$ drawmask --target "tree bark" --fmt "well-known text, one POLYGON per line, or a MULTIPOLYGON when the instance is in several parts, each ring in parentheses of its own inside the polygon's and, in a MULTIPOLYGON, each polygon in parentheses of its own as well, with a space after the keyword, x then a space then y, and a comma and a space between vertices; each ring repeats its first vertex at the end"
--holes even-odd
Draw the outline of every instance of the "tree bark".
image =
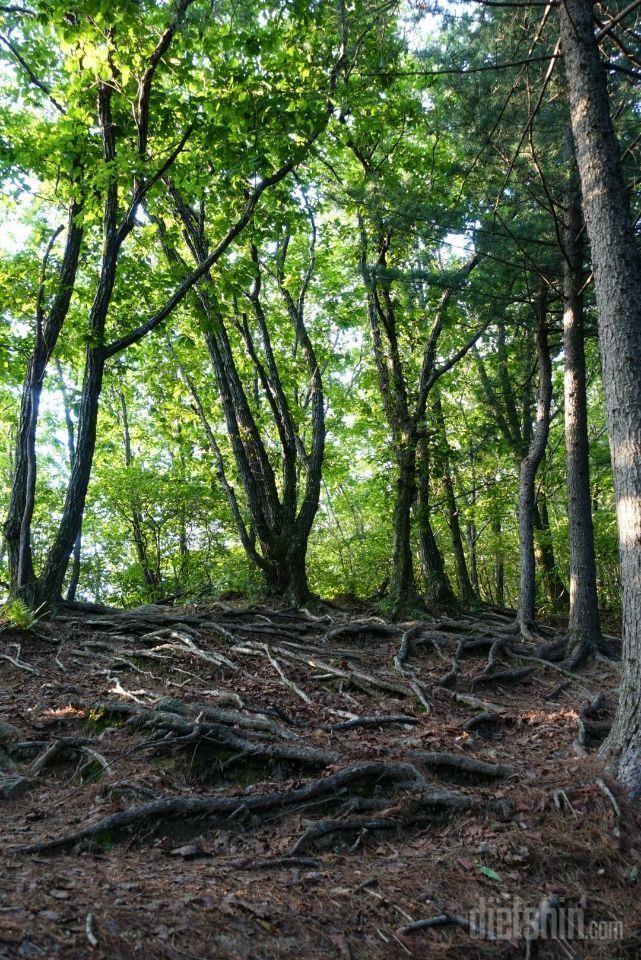
POLYGON ((445 568, 443 557, 439 548, 432 528, 430 516, 430 468, 429 445, 427 439, 424 437, 419 440, 419 455, 417 477, 417 494, 416 512, 422 573, 425 584, 426 597, 428 604, 454 604, 455 598, 445 568))
POLYGON ((611 118, 606 77, 599 53, 591 0, 566 0, 557 7, 571 110, 572 127, 581 184, 583 209, 590 246, 598 311, 604 392, 617 507, 622 587, 623 655, 619 702, 612 730, 603 748, 617 776, 634 791, 641 791, 641 257, 635 239, 618 144, 611 118))
POLYGON ((4 527, 11 589, 18 594, 25 593, 31 589, 35 578, 31 546, 31 524, 35 503, 36 471, 36 438, 41 392, 48 364, 60 336, 69 308, 75 283, 84 229, 77 223, 82 207, 81 202, 73 201, 70 206, 65 249, 58 277, 56 293, 51 308, 45 317, 43 307, 46 267, 51 245, 47 248, 42 267, 36 312, 36 332, 35 341, 23 384, 8 512, 4 527))
POLYGON ((536 560, 540 567, 544 586, 550 603, 553 608, 568 605, 569 595, 566 587, 558 572, 555 558, 546 497, 543 490, 539 490, 535 500, 534 513, 535 549, 536 560))
MULTIPOLYGON (((153 598, 158 595, 162 580, 160 569, 160 555, 157 554, 153 567, 150 561, 148 544, 145 534, 143 517, 135 492, 131 500, 131 525, 135 548, 145 584, 153 598)), ((128 470, 133 464, 134 460, 132 448, 128 409, 124 389, 119 389, 118 395, 123 436, 125 466, 128 470)))
POLYGON ((470 579, 465 555, 457 502, 450 466, 450 450, 447 438, 446 429, 440 395, 436 391, 433 405, 439 438, 439 471, 443 485, 447 505, 448 521, 452 543, 459 595, 464 604, 474 603, 475 597, 470 579))
MULTIPOLYGON (((65 423, 67 434, 67 441, 69 465, 72 469, 75 458, 75 435, 71 409, 71 405, 65 384, 63 372, 60 362, 56 357, 55 366, 59 382, 64 411, 65 423)), ((82 548, 82 529, 80 529, 74 544, 72 566, 66 596, 67 601, 71 602, 75 600, 80 577, 81 552, 82 548)))
POLYGON ((495 601, 498 607, 505 607, 505 570, 503 549, 501 544, 502 528, 501 515, 497 512, 492 516, 492 530, 495 540, 494 573, 495 601))
POLYGON ((590 488, 584 331, 583 274, 584 245, 581 238, 582 226, 579 183, 571 132, 568 130, 570 167, 568 187, 565 200, 564 263, 564 303, 563 326, 564 358, 564 407, 568 496, 569 547, 570 559, 570 601, 568 625, 568 665, 576 666, 596 652, 601 640, 590 488))
POLYGON ((397 451, 397 467, 396 494, 392 519, 393 535, 389 590, 389 595, 394 607, 395 612, 400 612, 402 608, 418 604, 419 597, 415 579, 411 541, 411 513, 416 494, 416 449, 413 442, 403 450, 397 451))
POLYGON ((551 374, 551 364, 546 323, 546 291, 542 289, 537 302, 536 330, 539 379, 536 421, 527 455, 523 458, 520 470, 519 509, 520 580, 519 593, 518 622, 522 633, 527 637, 531 636, 535 627, 536 613, 536 590, 534 536, 535 483, 537 470, 545 452, 549 432, 550 410, 552 389, 551 374))

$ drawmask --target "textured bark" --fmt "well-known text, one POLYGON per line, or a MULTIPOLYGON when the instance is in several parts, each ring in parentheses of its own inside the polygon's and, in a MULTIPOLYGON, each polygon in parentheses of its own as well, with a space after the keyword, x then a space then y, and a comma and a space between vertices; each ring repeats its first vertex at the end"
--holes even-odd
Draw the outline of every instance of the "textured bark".
POLYGON ((444 561, 431 526, 430 513, 430 469, 429 446, 426 437, 419 440, 419 452, 416 513, 421 564, 427 603, 450 604, 456 600, 445 569, 444 561))
POLYGON ((534 629, 536 616, 536 597, 534 531, 535 486, 537 470, 545 452, 549 431, 551 396, 552 392, 550 355, 546 325, 546 293, 542 289, 537 302, 536 330, 539 379, 536 420, 528 452, 521 462, 519 492, 519 512, 520 579, 519 594, 518 621, 522 631, 527 635, 534 629))
POLYGON ((635 240, 618 145, 611 118, 606 78, 598 51, 592 2, 588 0, 565 0, 558 10, 574 140, 581 183, 583 209, 590 246, 598 311, 604 392, 616 498, 621 564, 623 633, 623 656, 619 703, 612 730, 603 748, 620 780, 636 791, 641 790, 641 257, 635 240))
MULTIPOLYGON (((55 364, 63 404, 66 430, 69 465, 72 469, 75 458, 75 433, 71 410, 71 405, 65 384, 64 377, 60 362, 56 357, 55 364)), ((66 596, 67 600, 72 603, 75 599, 80 577, 81 552, 82 548, 82 531, 81 528, 74 544, 72 566, 66 596)))
POLYGON ((564 406, 567 474, 570 569, 570 601, 568 625, 569 642, 567 659, 571 665, 578 665, 596 651, 601 638, 598 604, 594 539, 591 505, 584 335, 583 273, 584 245, 581 238, 582 226, 579 183, 570 132, 570 177, 565 199, 564 264, 564 303, 563 326, 564 356, 564 406))

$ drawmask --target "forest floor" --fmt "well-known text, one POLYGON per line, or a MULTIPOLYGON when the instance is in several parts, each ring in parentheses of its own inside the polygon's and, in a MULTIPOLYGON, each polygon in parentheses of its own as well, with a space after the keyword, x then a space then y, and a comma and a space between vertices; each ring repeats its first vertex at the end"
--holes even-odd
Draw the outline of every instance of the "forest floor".
POLYGON ((103 614, 68 613, 24 633, 0 626, 0 958, 16 958, 339 958, 606 958, 641 957, 641 818, 605 773, 595 750, 614 708, 618 666, 599 660, 571 675, 559 668, 505 653, 506 618, 485 612, 391 626, 365 610, 333 611, 323 620, 281 609, 212 604, 103 614), (558 937, 526 941, 523 928, 542 929, 556 921, 558 937))

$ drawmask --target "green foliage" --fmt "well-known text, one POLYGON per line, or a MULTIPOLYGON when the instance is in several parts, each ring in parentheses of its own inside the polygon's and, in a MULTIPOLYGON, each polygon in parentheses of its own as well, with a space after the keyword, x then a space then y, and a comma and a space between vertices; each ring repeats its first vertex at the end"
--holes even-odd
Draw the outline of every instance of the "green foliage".
MULTIPOLYGON (((33 17, 4 12, 5 30, 21 59, 5 45, 0 76, 0 159, 3 233, 0 237, 0 504, 6 513, 22 382, 36 334, 36 308, 44 250, 72 200, 82 201, 83 246, 69 314, 56 347, 75 430, 86 350, 98 341, 87 325, 101 259, 105 194, 116 183, 121 218, 135 177, 154 175, 186 130, 190 136, 168 175, 154 183, 121 254, 105 331, 107 342, 136 327, 167 302, 194 262, 171 196, 178 190, 213 250, 240 215, 253 188, 319 134, 293 174, 263 194, 247 225, 197 289, 214 300, 219 317, 206 320, 196 295, 187 297, 155 332, 107 364, 92 475, 84 514, 80 596, 129 606, 170 596, 191 600, 233 590, 257 598, 265 586, 245 553, 188 380, 193 381, 245 519, 247 505, 205 339, 212 325, 224 325, 252 413, 281 486, 283 466, 278 428, 242 332, 246 322, 264 364, 268 355, 248 300, 256 277, 252 246, 264 263, 262 298, 273 352, 299 441, 310 444, 309 375, 296 331, 279 295, 276 262, 288 242, 282 284, 296 299, 310 262, 310 210, 317 228, 314 270, 306 295, 306 320, 321 366, 326 402, 327 437, 321 499, 308 551, 310 586, 322 596, 379 597, 388 574, 396 480, 393 443, 379 389, 361 269, 360 226, 366 239, 367 269, 390 294, 398 319, 398 350, 413 404, 425 345, 444 285, 456 281, 472 247, 483 257, 477 271, 448 305, 436 361, 448 359, 479 325, 490 324, 478 347, 497 395, 512 385, 511 411, 524 421, 533 417, 532 359, 527 347, 535 292, 541 274, 549 281, 555 400, 548 453, 539 478, 550 512, 549 536, 563 579, 568 566, 560 340, 561 256, 557 239, 566 174, 563 140, 567 114, 560 72, 552 74, 528 139, 517 148, 548 66, 545 59, 494 73, 487 64, 521 59, 523 39, 533 33, 528 9, 449 10, 432 28, 417 5, 317 2, 193 2, 154 78, 148 145, 141 158, 132 115, 140 80, 175 5, 131 2, 37 0, 33 17), (119 138, 115 160, 103 161, 95 94, 100 82, 112 84, 113 123, 119 138), (382 236, 390 239, 386 266, 374 262, 382 236), (506 359, 500 357, 497 318, 506 322, 506 359), (122 405, 127 408, 129 439, 125 438, 122 405), (341 49, 345 59, 330 90, 341 49), (167 261, 166 242, 178 255, 167 261)), ((519 466, 482 388, 476 361, 470 353, 439 382, 459 518, 482 599, 495 604, 498 568, 505 565, 505 603, 514 604, 518 587, 516 505, 519 466)), ((71 463, 59 379, 51 364, 44 379, 40 416, 33 549, 37 569, 50 546, 64 501, 71 463)), ((619 602, 613 493, 602 402, 597 344, 587 341, 594 520, 601 602, 615 610, 619 602)), ((431 522, 451 580, 455 577, 443 479, 436 471, 431 480, 431 522)), ((621 81, 611 78, 631 182, 635 182, 634 112, 621 81)), ((64 249, 64 231, 53 243, 40 294, 44 310, 51 308, 64 249)), ((440 454, 433 407, 429 403, 422 426, 435 460, 440 454)), ((2 616, 29 630, 29 611, 13 600, 2 616)), ((588 329, 594 331, 595 306, 591 286, 585 288, 588 329)), ((541 52, 554 48, 552 17, 541 33, 541 52)), ((7 583, 6 556, 0 556, 0 581, 7 583)), ((419 570, 416 522, 412 542, 419 570)))
POLYGON ((13 629, 28 632, 38 623, 38 611, 33 611, 30 606, 21 599, 16 598, 8 601, 0 608, 0 622, 13 629))

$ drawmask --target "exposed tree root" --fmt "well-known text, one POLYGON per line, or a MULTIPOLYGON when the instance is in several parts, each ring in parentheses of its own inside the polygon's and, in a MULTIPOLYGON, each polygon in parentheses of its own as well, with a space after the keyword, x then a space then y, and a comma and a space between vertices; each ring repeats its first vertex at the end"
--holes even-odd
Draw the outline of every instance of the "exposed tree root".
POLYGON ((401 715, 377 716, 363 716, 350 720, 340 722, 333 724, 324 724, 320 729, 325 731, 336 732, 349 730, 358 727, 379 727, 394 724, 404 724, 414 725, 419 722, 417 717, 402 714, 401 715))
POLYGON ((373 620, 368 620, 364 621, 353 621, 349 623, 338 626, 328 631, 323 638, 325 642, 343 638, 370 634, 387 637, 400 635, 401 630, 398 626, 373 620))
POLYGON ((405 763, 392 763, 373 762, 359 764, 340 771, 330 776, 311 781, 298 788, 259 795, 187 797, 177 796, 162 799, 110 815, 83 829, 51 840, 13 848, 13 854, 49 853, 95 839, 101 835, 119 835, 124 831, 152 822, 156 823, 177 818, 207 817, 220 819, 220 826, 230 826, 230 819, 238 824, 243 817, 249 815, 259 816, 277 810, 282 816, 293 806, 313 799, 331 797, 342 788, 367 781, 389 780, 409 789, 424 785, 425 781, 413 765, 405 763))
POLYGON ((315 766, 322 766, 338 762, 341 757, 338 753, 313 747, 274 743, 256 739, 250 739, 235 732, 230 728, 221 724, 190 723, 177 721, 172 721, 168 715, 166 719, 160 718, 153 723, 163 731, 163 738, 145 742, 143 746, 150 747, 157 751, 171 749, 177 746, 194 745, 201 743, 209 743, 229 748, 247 756, 258 757, 288 762, 293 762, 315 766), (174 733, 174 737, 168 738, 168 733, 174 733))
POLYGON ((486 685, 492 683, 520 682, 529 678, 534 672, 534 668, 523 668, 516 670, 506 670, 477 676, 471 683, 469 688, 473 691, 478 685, 486 685))
POLYGON ((612 725, 610 721, 596 719, 603 710, 605 703, 605 695, 602 691, 590 702, 582 704, 579 708, 578 715, 578 733, 574 745, 575 752, 580 756, 585 756, 589 748, 596 742, 601 742, 608 734, 612 725))
POLYGON ((418 764, 423 765, 430 770, 436 770, 444 768, 449 768, 455 771, 461 771, 473 775, 490 778, 514 777, 517 773, 515 768, 505 765, 483 761, 466 755, 446 752, 422 752, 412 751, 411 756, 418 764))
POLYGON ((507 718, 493 711, 483 711, 466 721, 462 727, 469 732, 482 728, 495 727, 506 721, 507 718))

